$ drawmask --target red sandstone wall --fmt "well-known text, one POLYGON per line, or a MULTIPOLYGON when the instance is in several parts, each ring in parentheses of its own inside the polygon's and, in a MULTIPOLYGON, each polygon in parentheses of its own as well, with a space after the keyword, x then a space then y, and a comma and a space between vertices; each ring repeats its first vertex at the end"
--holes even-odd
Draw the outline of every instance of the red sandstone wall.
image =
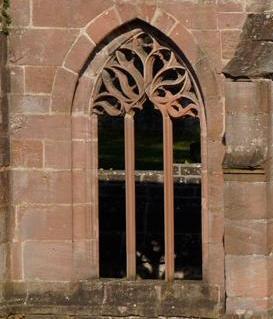
POLYGON ((223 211, 222 190, 223 180, 220 161, 223 157, 223 148, 221 140, 223 132, 223 109, 221 88, 223 80, 220 74, 222 66, 232 56, 245 16, 245 7, 241 2, 211 1, 197 4, 193 1, 163 1, 156 4, 155 0, 135 3, 128 1, 70 1, 64 0, 52 1, 46 0, 20 1, 13 0, 12 5, 13 27, 9 42, 9 64, 11 72, 10 117, 11 150, 11 202, 14 224, 13 253, 11 259, 12 279, 68 280, 74 276, 73 263, 77 265, 76 272, 86 276, 92 276, 96 252, 91 248, 90 262, 86 269, 79 270, 78 266, 87 263, 74 260, 71 241, 74 235, 74 244, 78 247, 76 260, 82 260, 89 247, 95 247, 96 235, 88 235, 85 222, 86 208, 89 204, 86 186, 86 172, 80 168, 71 175, 71 162, 86 162, 86 155, 83 146, 89 133, 88 118, 82 111, 85 95, 91 93, 88 78, 83 77, 74 103, 75 115, 72 129, 70 116, 72 99, 79 72, 95 45, 115 28, 135 18, 141 19, 150 23, 171 37, 181 48, 200 75, 201 85, 207 100, 208 108, 208 138, 210 181, 208 191, 211 197, 208 203, 211 214, 207 219, 206 241, 210 244, 203 258, 213 258, 216 267, 205 269, 212 282, 223 284, 223 211), (72 201, 74 212, 83 217, 72 224, 72 201), (73 147, 71 143, 71 133, 73 137, 73 147), (72 178, 74 190, 72 195, 72 178), (73 155, 78 157, 75 161, 73 155))
POLYGON ((7 234, 9 211, 9 169, 8 171, 9 163, 9 148, 8 125, 8 112, 7 97, 6 93, 8 88, 8 82, 6 66, 6 37, 1 35, 0 38, 0 270, 0 279, 1 281, 5 280, 7 275, 8 269, 8 232, 7 234))
MULTIPOLYGON (((170 0, 166 1, 80 0, 11 0, 12 31, 9 38, 8 55, 10 78, 9 110, 11 171, 10 194, 11 244, 10 259, 11 279, 21 281, 31 280, 60 281, 91 278, 97 275, 97 230, 88 228, 90 206, 88 177, 86 145, 90 138, 90 123, 85 107, 90 94, 92 84, 87 76, 82 77, 72 106, 73 96, 80 71, 95 46, 110 32, 124 23, 136 18, 146 21, 168 35, 184 52, 198 75, 205 98, 207 108, 208 174, 208 214, 205 221, 206 250, 204 255, 207 267, 205 271, 207 280, 224 291, 224 252, 223 248, 224 214, 222 161, 224 154, 222 140, 224 129, 224 80, 221 74, 222 67, 232 58, 247 13, 270 9, 270 1, 219 0, 199 1, 170 0), (73 126, 71 122, 73 112, 73 126)), ((236 248, 237 242, 229 244, 229 252, 236 248)), ((252 280, 239 276, 232 280, 252 280)))
MULTIPOLYGON (((262 169, 256 170, 243 169, 240 165, 245 165, 247 158, 247 154, 251 153, 251 148, 255 148, 256 154, 266 151, 267 139, 271 139, 270 132, 266 126, 271 125, 268 121, 271 117, 272 108, 271 91, 271 81, 265 80, 256 80, 252 82, 243 81, 239 82, 227 82, 225 91, 226 99, 226 129, 227 153, 226 160, 229 161, 229 156, 235 157, 238 162, 236 168, 225 174, 225 240, 227 309, 228 313, 246 314, 251 315, 255 312, 264 312, 272 307, 272 260, 272 229, 271 180, 271 157, 268 153, 267 171, 266 175, 262 169)), ((272 151, 269 145, 269 153, 272 151)))

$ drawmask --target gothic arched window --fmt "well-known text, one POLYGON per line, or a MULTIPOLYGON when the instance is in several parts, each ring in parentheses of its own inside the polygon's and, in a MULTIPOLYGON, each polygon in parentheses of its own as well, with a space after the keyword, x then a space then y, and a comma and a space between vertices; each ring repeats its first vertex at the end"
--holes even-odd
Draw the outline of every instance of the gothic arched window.
MULTIPOLYGON (((106 60, 97 76, 92 95, 92 122, 97 128, 100 115, 118 119, 124 132, 124 162, 126 217, 126 258, 127 269, 126 273, 128 279, 135 279, 136 275, 137 256, 136 241, 136 164, 135 140, 136 136, 135 123, 136 114, 140 114, 150 107, 159 115, 162 123, 163 157, 163 170, 161 174, 164 186, 163 196, 164 202, 164 248, 165 280, 173 280, 175 275, 175 227, 174 216, 175 212, 174 201, 174 160, 173 156, 174 146, 174 128, 176 121, 186 119, 192 122, 198 120, 202 106, 202 98, 195 79, 186 62, 173 49, 157 40, 153 35, 140 29, 134 29, 130 37, 123 41, 106 60)), ((93 150, 98 158, 98 149, 97 142, 93 140, 93 150)), ((191 151, 195 153, 195 149, 201 146, 198 142, 192 144, 191 151)), ((98 206, 98 190, 93 194, 98 206)), ((199 162, 198 150, 196 157, 199 162)), ((98 184, 98 176, 95 184, 98 184)))

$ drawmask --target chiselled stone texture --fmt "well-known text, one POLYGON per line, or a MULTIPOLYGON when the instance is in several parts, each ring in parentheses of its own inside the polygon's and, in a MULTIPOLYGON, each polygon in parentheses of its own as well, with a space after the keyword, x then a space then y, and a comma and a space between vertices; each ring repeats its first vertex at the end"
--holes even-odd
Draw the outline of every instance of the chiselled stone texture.
POLYGON ((8 243, 8 235, 7 228, 8 230, 9 212, 9 181, 10 173, 9 175, 10 155, 10 144, 8 130, 8 105, 7 92, 9 88, 8 78, 6 70, 6 61, 7 39, 2 35, 0 35, 0 235, 0 280, 1 282, 5 280, 8 273, 9 248, 8 243))
POLYGON ((264 168, 267 157, 267 144, 268 122, 271 84, 270 81, 256 81, 250 82, 239 82, 227 81, 225 85, 226 107, 226 130, 225 134, 226 152, 224 162, 224 167, 231 168, 251 169, 264 168))
POLYGON ((273 73, 273 16, 271 12, 266 13, 250 14, 248 17, 244 26, 239 45, 235 53, 235 56, 224 69, 223 71, 227 76, 235 78, 247 78, 267 77, 271 78, 273 73))
POLYGON ((225 86, 226 108, 226 131, 225 135, 226 151, 224 164, 225 168, 225 194, 224 198, 225 206, 225 255, 227 310, 227 314, 240 313, 250 316, 254 311, 267 317, 267 311, 272 308, 271 302, 272 296, 272 228, 272 209, 271 198, 272 191, 270 187, 272 179, 271 169, 272 165, 271 154, 272 150, 269 142, 271 138, 270 119, 272 115, 272 86, 271 81, 264 79, 232 81, 228 79, 225 86))
POLYGON ((200 284, 196 282, 176 282, 171 285, 163 281, 150 281, 148 280, 135 282, 108 280, 94 280, 89 282, 75 283, 61 283, 57 284, 48 282, 40 283, 36 282, 21 283, 17 283, 6 285, 4 296, 0 302, 0 310, 12 313, 22 313, 28 315, 32 315, 41 316, 45 314, 51 314, 57 316, 65 315, 78 318, 86 316, 89 318, 93 316, 97 318, 103 317, 110 318, 120 317, 124 318, 129 317, 147 318, 182 317, 187 316, 217 318, 219 314, 224 309, 220 309, 217 301, 219 294, 219 287, 215 286, 208 295, 208 286, 205 284, 200 284))

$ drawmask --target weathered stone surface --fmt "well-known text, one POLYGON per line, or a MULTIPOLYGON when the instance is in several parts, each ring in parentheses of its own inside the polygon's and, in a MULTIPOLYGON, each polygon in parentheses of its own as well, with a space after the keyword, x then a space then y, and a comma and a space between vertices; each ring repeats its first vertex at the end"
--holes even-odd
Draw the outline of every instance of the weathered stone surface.
POLYGON ((23 93, 24 91, 24 68, 19 66, 14 66, 9 68, 10 72, 9 87, 9 92, 15 93, 23 93))
POLYGON ((244 77, 251 78, 268 77, 272 74, 273 66, 272 54, 273 50, 273 46, 272 42, 262 41, 255 41, 247 40, 240 43, 235 54, 235 58, 231 60, 231 61, 223 70, 226 76, 230 76, 236 78, 244 77))
POLYGON ((60 0, 56 1, 44 0, 33 0, 33 22, 35 26, 56 27, 62 27, 66 28, 70 27, 77 28, 85 26, 89 22, 94 18, 99 15, 105 10, 113 5, 113 0, 93 0, 89 1, 83 0, 75 0, 72 2, 68 0, 60 0))
POLYGON ((69 206, 56 205, 54 206, 46 206, 38 205, 34 206, 31 205, 23 207, 16 207, 17 228, 15 236, 17 240, 23 240, 21 241, 30 240, 70 240, 72 233, 72 208, 69 206))
POLYGON ((268 297, 268 280, 267 273, 269 257, 265 256, 237 256, 227 255, 226 258, 226 265, 227 287, 227 293, 228 297, 244 297, 261 298, 268 297))
POLYGON ((234 53, 239 42, 241 31, 239 30, 224 30, 221 32, 222 52, 222 58, 225 59, 229 59, 233 58, 234 54, 234 53))
POLYGON ((217 287, 210 287, 204 284, 196 282, 180 282, 175 283, 171 286, 163 281, 159 282, 148 281, 142 282, 130 282, 119 280, 92 280, 94 281, 71 284, 67 283, 58 283, 60 284, 45 282, 41 283, 35 282, 7 284, 5 291, 6 304, 14 311, 37 316, 41 316, 44 314, 73 316, 80 317, 90 316, 90 310, 92 310, 92 315, 96 318, 104 317, 109 318, 121 317, 156 318, 189 316, 200 317, 207 315, 211 318, 217 318, 223 310, 218 302, 218 297, 219 291, 217 287))
POLYGON ((79 38, 78 38, 76 42, 73 46, 66 59, 65 66, 69 69, 74 71, 75 72, 79 72, 84 64, 86 63, 87 57, 91 54, 92 50, 94 47, 94 43, 90 41, 90 39, 86 38, 88 37, 83 35, 79 38))
POLYGON ((245 314, 246 316, 250 316, 253 311, 254 308, 256 312, 260 312, 264 313, 264 316, 267 316, 266 311, 267 313, 268 303, 269 302, 268 298, 261 298, 241 297, 228 297, 227 300, 227 305, 229 314, 241 312, 245 314))
POLYGON ((111 9, 106 11, 101 15, 94 20, 87 28, 87 32, 90 38, 97 44, 105 37, 111 33, 111 31, 112 31, 120 25, 120 21, 116 11, 115 9, 111 9))
POLYGON ((13 0, 11 1, 11 5, 10 12, 11 10, 12 21, 14 26, 19 27, 26 26, 30 24, 30 0, 13 0))
POLYGON ((10 117, 10 131, 11 135, 15 138, 19 138, 40 139, 67 140, 69 136, 71 123, 70 124, 71 119, 67 116, 59 115, 20 115, 16 114, 16 115, 10 117))
POLYGON ((244 8, 244 2, 240 0, 234 0, 236 1, 230 0, 219 0, 217 3, 218 7, 218 11, 223 12, 242 12, 244 8))
POLYGON ((47 113, 49 112, 50 98, 48 95, 10 95, 9 99, 10 103, 10 112, 13 113, 25 113, 38 114, 47 113))
POLYGON ((130 2, 122 0, 115 0, 116 7, 122 23, 125 23, 137 18, 142 19, 140 20, 151 22, 155 14, 156 7, 157 1, 155 0, 151 0, 143 2, 142 3, 138 1, 130 2))
POLYGON ((268 113, 270 102, 270 84, 266 80, 251 83, 247 82, 227 82, 225 86, 226 102, 226 129, 225 136, 226 152, 224 162, 224 166, 228 168, 237 168, 254 169, 259 167, 263 167, 267 157, 267 139, 268 117, 268 113))
POLYGON ((228 114, 226 120, 226 125, 228 128, 225 137, 227 148, 225 157, 224 166, 230 168, 243 168, 254 169, 263 166, 267 153, 266 141, 267 137, 266 138, 267 116, 265 115, 254 115, 244 114, 236 115, 228 114))
POLYGON ((225 214, 226 218, 233 220, 265 219, 267 215, 266 190, 267 184, 263 182, 232 181, 228 182, 226 180, 225 185, 224 199, 225 203, 225 214))
POLYGON ((226 81, 225 84, 225 98, 226 112, 229 114, 235 114, 245 113, 250 114, 269 113, 270 107, 271 81, 263 80, 256 80, 254 81, 244 81, 240 82, 226 81))
POLYGON ((58 203, 69 204, 71 199, 71 173, 68 171, 33 171, 29 170, 25 171, 19 170, 14 170, 11 174, 12 186, 12 201, 17 204, 30 203, 36 204, 40 203, 49 204, 58 203))
POLYGON ((271 5, 273 5, 271 0, 258 0, 260 1, 254 0, 247 0, 246 3, 246 11, 252 13, 263 13, 261 12, 272 10, 273 6, 271 5))
POLYGON ((58 68, 56 72, 52 95, 52 100, 51 107, 52 111, 57 112, 70 112, 72 105, 72 101, 74 94, 75 87, 77 79, 77 75, 64 68, 58 68))
POLYGON ((4 171, 0 172, 0 204, 3 206, 9 203, 9 177, 10 179, 9 171, 7 170, 2 170, 4 171))
POLYGON ((44 65, 49 66, 60 65, 76 37, 78 31, 66 29, 21 29, 13 31, 10 37, 10 47, 11 53, 9 57, 11 63, 15 63, 21 65, 44 65))
POLYGON ((217 70, 221 70, 221 47, 220 32, 216 30, 204 30, 200 31, 194 30, 193 33, 194 37, 199 45, 201 49, 208 57, 210 61, 213 61, 214 68, 217 70))
POLYGON ((71 168, 71 142, 69 141, 60 141, 48 140, 45 142, 44 151, 44 163, 45 167, 49 168, 62 169, 67 169, 71 168), (59 155, 61 151, 62 156, 59 156, 59 155))
POLYGON ((262 13, 260 14, 250 14, 248 17, 244 26, 239 45, 235 53, 235 57, 230 61, 223 71, 227 76, 235 78, 246 77, 250 78, 265 77, 269 77, 273 72, 273 47, 272 43, 273 35, 273 17, 271 13, 262 13))
POLYGON ((43 145, 41 141, 37 140, 33 140, 29 139, 31 140, 12 140, 11 145, 11 164, 15 167, 34 167, 41 168, 43 165, 43 145))
POLYGON ((222 12, 218 14, 218 18, 219 28, 224 30, 231 29, 242 29, 244 23, 246 18, 246 14, 244 13, 235 13, 233 12, 231 13, 222 12))
POLYGON ((9 166, 10 160, 10 142, 8 136, 7 137, 5 132, 0 138, 0 165, 1 167, 5 167, 9 166))
POLYGON ((56 69, 55 67, 43 67, 27 66, 29 67, 25 67, 25 89, 26 93, 34 94, 43 93, 51 93, 56 69))
POLYGON ((177 1, 173 2, 173 5, 170 6, 170 3, 163 0, 160 0, 158 6, 165 10, 174 16, 178 20, 182 22, 188 29, 201 30, 212 30, 217 28, 217 17, 216 13, 217 7, 215 1, 204 1, 198 3, 194 1, 186 1, 182 4, 183 8, 181 11, 181 4, 177 1))
POLYGON ((23 275, 26 280, 30 280, 67 281, 71 280, 72 274, 72 245, 71 241, 58 241, 51 240, 47 241, 28 241, 24 244, 22 253, 23 255, 23 264, 24 270, 23 275))
POLYGON ((270 253, 271 249, 267 245, 267 237, 266 235, 268 226, 266 220, 225 220, 225 250, 227 254, 234 255, 251 255, 253 254, 262 255, 270 253))
POLYGON ((272 41, 273 39, 272 31, 273 27, 273 17, 272 13, 268 12, 269 13, 257 14, 249 14, 244 27, 244 31, 243 35, 245 36, 247 31, 247 34, 250 40, 257 41, 272 41))

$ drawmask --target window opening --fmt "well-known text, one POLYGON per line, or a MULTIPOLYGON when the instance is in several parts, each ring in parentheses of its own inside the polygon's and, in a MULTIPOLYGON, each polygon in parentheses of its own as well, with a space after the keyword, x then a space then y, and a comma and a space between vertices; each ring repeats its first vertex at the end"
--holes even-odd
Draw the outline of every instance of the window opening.
POLYGON ((160 113, 148 99, 143 105, 143 110, 136 112, 135 117, 135 122, 136 170, 139 174, 146 172, 146 178, 143 180, 136 181, 136 260, 137 265, 136 274, 138 279, 164 279, 164 251, 164 189, 162 172, 163 170, 163 142, 162 117, 160 113))
POLYGON ((136 150, 135 161, 135 167, 137 171, 143 170, 144 171, 158 171, 162 172, 163 168, 163 140, 162 121, 162 117, 159 111, 155 109, 152 103, 148 99, 143 105, 143 110, 136 112, 135 117, 135 146, 136 150))
POLYGON ((124 132, 123 119, 120 117, 110 117, 105 114, 99 117, 98 125, 99 153, 99 173, 100 177, 99 184, 99 244, 100 276, 103 278, 121 278, 126 277, 126 236, 125 213, 125 184, 124 177, 119 173, 124 172, 124 132))
POLYGON ((197 118, 187 117, 189 118, 173 119, 174 144, 174 228, 175 234, 174 238, 175 242, 175 279, 202 279, 202 264, 201 215, 202 211, 201 202, 201 184, 200 131, 200 124, 197 118))
MULTIPOLYGON (((92 116, 93 122, 97 123, 97 116, 104 114, 113 117, 121 117, 124 122, 124 147, 125 171, 123 175, 125 180, 126 250, 126 274, 128 279, 135 279, 137 272, 137 251, 136 242, 137 238, 136 215, 136 191, 140 179, 147 182, 150 172, 136 171, 136 165, 142 165, 138 159, 139 153, 135 148, 136 136, 136 113, 148 111, 151 106, 160 113, 162 124, 163 154, 163 173, 157 172, 163 178, 164 218, 164 269, 165 279, 169 281, 175 279, 175 268, 179 264, 175 259, 177 254, 177 260, 181 259, 179 245, 175 243, 175 238, 181 236, 180 231, 175 225, 175 218, 179 221, 175 204, 179 206, 173 194, 180 193, 179 187, 175 187, 175 182, 185 180, 187 181, 187 177, 175 176, 174 171, 184 159, 178 158, 178 163, 174 165, 174 154, 180 153, 179 144, 176 140, 176 130, 173 122, 177 119, 198 118, 201 101, 198 89, 193 77, 184 62, 170 48, 159 43, 152 35, 137 29, 129 40, 125 41, 114 53, 110 55, 97 78, 93 92, 92 116)), ((198 141, 188 144, 188 156, 190 161, 198 161, 198 141)), ((115 172, 107 172, 108 177, 114 176, 115 172)), ((92 148, 97 148, 95 139, 92 148)), ((195 180, 200 181, 200 177, 195 176, 195 180)), ((100 179, 103 174, 99 173, 100 179)))

